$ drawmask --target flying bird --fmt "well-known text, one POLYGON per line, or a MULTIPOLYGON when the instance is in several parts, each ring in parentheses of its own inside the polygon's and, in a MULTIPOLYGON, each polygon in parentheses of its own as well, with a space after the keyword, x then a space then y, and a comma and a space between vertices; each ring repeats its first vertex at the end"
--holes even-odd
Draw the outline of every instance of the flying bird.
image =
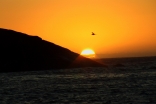
POLYGON ((96 34, 92 32, 91 36, 92 35, 94 35, 96 34))

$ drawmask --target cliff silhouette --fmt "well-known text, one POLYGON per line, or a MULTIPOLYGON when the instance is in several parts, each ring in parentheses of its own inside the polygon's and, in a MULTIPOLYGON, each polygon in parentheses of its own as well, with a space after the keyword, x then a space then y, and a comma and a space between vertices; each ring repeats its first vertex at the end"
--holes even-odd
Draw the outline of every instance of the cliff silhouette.
POLYGON ((12 30, 4 29, 0 28, 0 72, 20 71, 24 71, 41 70, 52 70, 64 68, 68 68, 85 67, 92 67, 103 66, 103 65, 90 59, 84 57, 65 48, 55 44, 47 41, 37 36, 32 36, 19 32, 14 31, 12 30))

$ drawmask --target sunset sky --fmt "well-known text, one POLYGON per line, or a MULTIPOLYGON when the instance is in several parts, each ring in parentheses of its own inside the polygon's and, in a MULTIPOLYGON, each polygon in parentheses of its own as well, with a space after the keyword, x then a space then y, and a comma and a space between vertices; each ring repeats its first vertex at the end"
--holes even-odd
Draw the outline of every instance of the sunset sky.
POLYGON ((102 57, 120 57, 143 56, 147 56, 156 55, 156 0, 0 0, 0 28, 10 29, 32 35, 37 35, 43 39, 54 43, 69 49, 80 54, 82 50, 86 48, 90 48, 94 50, 96 54, 101 54, 102 57), (90 35, 93 31, 96 35, 90 35))

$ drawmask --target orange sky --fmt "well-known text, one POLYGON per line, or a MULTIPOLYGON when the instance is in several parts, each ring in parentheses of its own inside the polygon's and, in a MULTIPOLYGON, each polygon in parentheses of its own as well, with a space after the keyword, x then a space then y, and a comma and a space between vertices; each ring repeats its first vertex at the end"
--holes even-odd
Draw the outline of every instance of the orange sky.
POLYGON ((3 28, 11 29, 33 35, 38 35, 44 39, 67 48, 75 52, 80 53, 83 49, 88 48, 92 48, 96 54, 103 54, 103 57, 120 57, 141 56, 145 56, 156 55, 156 0, 0 0, 0 27, 3 28), (93 32, 98 35, 93 36, 92 37, 91 32, 93 32))

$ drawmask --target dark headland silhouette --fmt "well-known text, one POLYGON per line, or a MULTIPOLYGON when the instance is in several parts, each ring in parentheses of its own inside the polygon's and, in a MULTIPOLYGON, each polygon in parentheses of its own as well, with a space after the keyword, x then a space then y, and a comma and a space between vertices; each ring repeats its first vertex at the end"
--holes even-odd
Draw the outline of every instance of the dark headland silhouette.
POLYGON ((36 36, 32 36, 22 33, 11 30, 5 29, 0 28, 0 72, 21 71, 43 70, 51 69, 50 70, 63 68, 67 68, 86 67, 90 67, 105 66, 101 64, 90 59, 84 57, 67 49, 50 42, 41 39, 40 37, 36 36))

